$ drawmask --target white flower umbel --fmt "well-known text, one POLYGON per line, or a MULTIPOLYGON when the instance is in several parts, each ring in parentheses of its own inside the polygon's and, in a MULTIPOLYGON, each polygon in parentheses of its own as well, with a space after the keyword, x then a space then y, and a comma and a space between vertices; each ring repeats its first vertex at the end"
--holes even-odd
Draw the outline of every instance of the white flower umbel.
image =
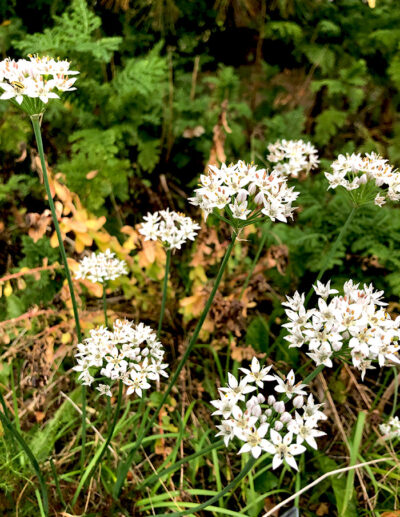
POLYGON ((343 285, 343 295, 335 295, 338 291, 330 288, 330 281, 325 286, 319 282, 314 288, 318 298, 316 307, 309 310, 305 309, 305 297, 296 292, 293 298, 287 298, 285 311, 290 321, 283 325, 290 333, 284 338, 290 343, 288 347, 308 347, 307 355, 313 359, 316 365, 334 366, 332 360, 335 355, 344 359, 350 358, 355 367, 360 370, 363 379, 367 369, 373 368, 372 363, 378 363, 380 367, 400 362, 399 352, 400 328, 400 317, 393 320, 383 307, 387 304, 381 300, 384 291, 376 291, 372 285, 361 287, 350 280, 343 285), (329 301, 329 295, 334 295, 329 301))
POLYGON ((399 439, 400 437, 400 420, 398 416, 397 416, 390 418, 386 423, 380 424, 379 429, 382 434, 384 439, 389 440, 399 439))
POLYGON ((76 79, 68 77, 80 73, 76 71, 69 70, 70 62, 63 60, 56 60, 47 56, 41 57, 29 55, 29 60, 21 59, 16 61, 12 59, 8 58, 0 62, 0 88, 3 92, 0 96, 0 100, 12 100, 30 115, 38 115, 44 112, 49 99, 59 98, 61 93, 72 91, 76 89, 73 85, 76 79))
POLYGON ((306 404, 304 398, 306 385, 295 382, 294 372, 290 372, 284 380, 280 376, 270 374, 271 366, 261 368, 258 358, 253 358, 250 369, 240 368, 245 376, 239 379, 230 373, 228 375, 228 386, 218 389, 221 398, 210 402, 217 409, 212 413, 221 419, 221 424, 216 426, 219 431, 216 436, 222 436, 226 446, 235 439, 241 443, 239 454, 249 452, 257 459, 264 451, 273 455, 273 468, 277 468, 284 461, 290 466, 297 469, 297 463, 293 457, 305 451, 303 441, 315 449, 316 445, 315 438, 326 434, 317 429, 318 421, 327 417, 319 410, 322 404, 315 405, 311 394, 306 404))
POLYGON ((128 272, 127 266, 125 261, 117 259, 114 254, 109 248, 103 253, 93 253, 89 256, 84 257, 80 262, 78 269, 75 275, 76 279, 88 279, 93 282, 104 283, 109 280, 114 280, 121 276, 126 275, 128 272))
MULTIPOLYGON (((94 382, 107 378, 111 381, 121 380, 128 387, 127 395, 135 392, 138 396, 142 397, 143 391, 151 387, 151 381, 160 381, 160 376, 169 377, 165 370, 169 366, 163 362, 164 352, 162 344, 157 339, 156 333, 150 327, 140 323, 136 326, 133 322, 117 320, 112 332, 103 326, 90 331, 90 337, 85 339, 83 343, 78 344, 75 357, 78 364, 72 368, 79 373, 79 379, 83 384, 91 386, 94 382)), ((96 389, 102 394, 111 396, 109 384, 98 383, 96 389)))
POLYGON ((283 222, 292 217, 294 210, 292 204, 300 194, 294 191, 293 187, 288 187, 286 177, 281 172, 273 170, 270 174, 264 169, 258 169, 253 165, 241 161, 228 166, 224 164, 219 168, 210 164, 208 173, 200 176, 200 187, 195 190, 195 196, 188 199, 192 204, 203 209, 205 220, 212 211, 218 216, 222 210, 235 227, 240 227, 250 220, 260 220, 268 217, 273 221, 277 220, 283 222))
POLYGON ((324 172, 329 184, 329 188, 335 189, 338 187, 342 187, 348 191, 353 200, 358 204, 362 204, 370 202, 378 206, 383 206, 387 199, 394 201, 400 201, 400 173, 391 166, 388 162, 389 161, 374 153, 363 156, 359 154, 341 155, 331 164, 332 173, 324 172))
POLYGON ((281 140, 269 145, 268 146, 269 155, 268 153, 267 158, 270 162, 278 164, 273 168, 284 175, 297 178, 301 172, 308 173, 319 165, 318 151, 311 143, 307 143, 302 140, 281 140))
POLYGON ((146 215, 138 232, 145 236, 145 240, 159 240, 167 250, 181 249, 181 246, 188 240, 194 241, 200 226, 189 217, 177 212, 171 211, 168 209, 146 215))

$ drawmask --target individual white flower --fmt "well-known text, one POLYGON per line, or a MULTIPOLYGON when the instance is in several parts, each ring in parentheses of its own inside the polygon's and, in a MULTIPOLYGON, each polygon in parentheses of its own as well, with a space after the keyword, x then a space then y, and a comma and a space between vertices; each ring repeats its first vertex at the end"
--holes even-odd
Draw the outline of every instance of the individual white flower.
POLYGON ((270 438, 271 442, 264 443, 264 449, 271 454, 273 454, 272 468, 276 469, 285 461, 288 465, 296 470, 299 470, 294 456, 305 452, 306 448, 302 445, 292 443, 293 441, 293 434, 290 432, 283 437, 275 430, 270 430, 270 438))
POLYGON ((106 384, 99 384, 96 388, 100 393, 101 394, 110 397, 112 396, 112 393, 110 389, 110 386, 106 384))
POLYGON ((248 215, 251 213, 251 209, 247 209, 247 205, 248 205, 247 201, 238 202, 238 198, 237 200, 236 198, 233 204, 229 204, 229 207, 231 211, 234 218, 239 219, 246 220, 248 215))
POLYGON ((307 386, 301 383, 295 384, 295 375, 293 370, 291 370, 284 380, 280 378, 281 377, 276 376, 277 385, 275 386, 275 390, 279 393, 284 393, 290 400, 293 395, 305 395, 306 393, 303 388, 307 386))
MULTIPOLYGON (((104 327, 90 330, 90 336, 77 346, 77 351, 75 355, 77 364, 72 369, 80 373, 78 378, 83 384, 90 385, 101 377, 106 377, 113 381, 120 380, 128 387, 127 394, 134 393, 143 396, 143 391, 151 387, 150 381, 160 381, 160 375, 167 377, 165 369, 168 365, 163 362, 164 350, 155 333, 151 328, 142 324, 134 325, 133 322, 118 320, 114 323, 114 330, 111 331, 104 327)), ((111 396, 110 386, 103 383, 95 387, 99 392, 107 396, 111 396)))
POLYGON ((218 409, 212 413, 213 416, 220 415, 226 420, 232 415, 233 410, 236 406, 237 402, 235 398, 230 398, 228 394, 222 395, 220 400, 215 400, 211 401, 212 405, 218 409))
POLYGON ((245 438, 246 442, 239 451, 239 455, 250 451, 254 458, 258 458, 263 450, 267 450, 266 449, 268 443, 266 439, 264 438, 267 432, 269 427, 269 423, 264 423, 257 429, 255 428, 247 433, 245 438))
POLYGON ((272 366, 260 368, 260 364, 257 358, 253 357, 250 370, 242 367, 239 369, 246 374, 245 378, 246 382, 255 382, 258 387, 263 388, 265 381, 274 381, 275 377, 271 375, 268 375, 269 371, 271 370, 272 366))
POLYGON ((239 383, 235 376, 228 372, 228 386, 220 389, 220 391, 226 393, 229 398, 240 400, 244 400, 246 394, 250 393, 256 390, 256 387, 250 385, 245 377, 239 383))
POLYGON ((79 266, 75 275, 76 279, 88 279, 95 283, 104 283, 109 280, 114 280, 128 273, 126 262, 116 258, 114 253, 108 248, 104 253, 92 253, 91 255, 83 257, 79 263, 79 266))
POLYGON ((314 399, 312 394, 310 394, 307 400, 307 405, 303 408, 304 410, 304 417, 307 418, 315 417, 317 420, 321 419, 326 420, 327 416, 319 409, 324 405, 322 404, 315 404, 314 399))
POLYGON ((145 236, 145 240, 160 241, 165 248, 174 250, 179 249, 188 240, 194 241, 200 226, 191 219, 178 212, 170 211, 167 209, 152 214, 148 213, 138 232, 145 236))
POLYGON ((0 88, 3 92, 0 96, 1 100, 13 99, 25 111, 30 115, 38 115, 44 112, 49 99, 59 98, 61 93, 71 91, 76 89, 73 85, 76 79, 67 77, 80 73, 76 71, 69 70, 70 63, 67 61, 56 60, 47 56, 41 57, 30 55, 29 60, 23 59, 15 60, 7 58, 0 62, 0 88))
POLYGON ((330 288, 330 282, 332 281, 328 281, 326 285, 325 285, 321 282, 317 280, 317 284, 315 287, 313 284, 313 288, 316 294, 324 299, 324 300, 328 298, 330 294, 337 294, 338 290, 330 288))
POLYGON ((288 425, 288 429, 295 435, 297 436, 297 443, 302 444, 305 440, 312 448, 316 449, 318 448, 315 439, 316 437, 320 437, 325 435, 326 433, 317 429, 316 428, 317 422, 317 418, 313 417, 309 418, 303 417, 296 411, 295 414, 295 418, 290 421, 288 425))
POLYGON ((223 436, 223 439, 226 447, 229 443, 235 436, 235 427, 232 421, 228 420, 224 420, 221 425, 216 426, 219 431, 216 435, 217 436, 223 436))

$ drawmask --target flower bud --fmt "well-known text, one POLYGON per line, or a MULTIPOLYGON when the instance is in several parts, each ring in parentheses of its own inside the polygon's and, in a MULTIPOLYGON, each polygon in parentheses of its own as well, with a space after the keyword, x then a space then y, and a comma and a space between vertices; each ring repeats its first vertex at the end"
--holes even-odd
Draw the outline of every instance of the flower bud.
POLYGON ((271 409, 267 409, 266 411, 265 409, 265 414, 268 418, 269 417, 272 415, 272 411, 271 409))
POLYGON ((268 403, 269 405, 273 405, 275 403, 276 399, 275 399, 274 395, 270 395, 268 398, 268 403))
POLYGON ((278 421, 276 421, 274 425, 275 430, 278 431, 282 430, 284 426, 282 422, 278 421))
POLYGON ((246 201, 247 197, 247 191, 245 189, 241 189, 238 193, 236 198, 238 203, 242 203, 242 202, 246 201))
POLYGON ((297 409, 302 408, 304 404, 304 400, 303 396, 299 395, 293 399, 293 406, 297 409))
POLYGON ((283 424, 286 424, 292 420, 290 413, 286 412, 285 412, 281 415, 280 420, 283 424))
POLYGON ((285 410, 285 405, 283 401, 278 401, 273 404, 274 409, 279 413, 283 413, 285 410))

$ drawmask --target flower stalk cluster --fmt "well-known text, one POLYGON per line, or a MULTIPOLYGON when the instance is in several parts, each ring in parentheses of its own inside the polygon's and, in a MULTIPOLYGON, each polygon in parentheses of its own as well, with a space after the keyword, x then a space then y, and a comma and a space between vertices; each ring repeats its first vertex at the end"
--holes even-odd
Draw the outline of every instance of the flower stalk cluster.
POLYGON ((79 72, 70 70, 70 63, 65 60, 55 60, 47 56, 41 57, 29 55, 29 59, 20 59, 16 61, 12 59, 8 58, 0 62, 0 87, 3 91, 0 97, 1 100, 11 100, 21 107, 25 112, 32 116, 43 113, 49 99, 60 98, 60 93, 72 91, 76 89, 73 85, 76 80, 74 77, 70 78, 69 76, 79 74, 79 72))
POLYGON ((283 325, 290 333, 284 338, 290 343, 289 347, 308 347, 307 355, 318 365, 333 366, 332 357, 337 356, 345 360, 350 359, 355 367, 360 371, 363 380, 367 369, 374 368, 372 362, 378 362, 379 366, 385 366, 393 362, 400 363, 400 359, 398 355, 400 334, 400 316, 393 320, 383 307, 388 304, 381 300, 384 291, 376 291, 372 285, 362 287, 350 280, 343 285, 343 295, 339 295, 337 289, 331 289, 329 281, 326 285, 319 282, 313 287, 318 297, 317 307, 307 310, 305 306, 305 295, 296 292, 292 298, 287 297, 287 301, 282 304, 286 306, 285 312, 290 321, 283 325), (330 295, 335 295, 329 302, 328 299, 330 295))
POLYGON ((238 439, 242 444, 238 454, 250 452, 254 458, 258 458, 263 451, 273 455, 272 468, 277 468, 285 461, 289 466, 297 470, 298 466, 294 457, 306 451, 305 443, 317 450, 317 445, 315 438, 326 434, 317 429, 319 420, 327 418, 320 409, 323 404, 315 404, 311 394, 307 398, 306 384, 296 383, 293 369, 283 380, 280 376, 270 374, 271 366, 261 368, 258 358, 253 358, 250 369, 239 368, 245 375, 238 379, 229 372, 228 377, 228 385, 219 389, 220 399, 211 401, 212 405, 217 409, 212 414, 222 419, 217 436, 222 436, 227 447, 232 439, 238 439), (263 383, 267 383, 268 388, 266 391, 263 383))
POLYGON ((200 226, 189 217, 177 212, 166 209, 167 210, 157 211, 152 214, 148 213, 144 218, 144 223, 142 223, 139 231, 145 238, 145 240, 159 241, 168 250, 181 249, 181 246, 189 240, 194 241, 200 226))
POLYGON ((189 199, 192 204, 199 207, 203 210, 205 220, 211 212, 220 215, 219 211, 223 212, 234 227, 239 228, 268 217, 273 221, 287 222, 287 218, 292 218, 294 210, 292 204, 300 194, 294 191, 294 188, 287 185, 287 178, 279 172, 274 170, 270 173, 263 169, 258 169, 253 165, 241 161, 228 166, 224 164, 220 168, 210 165, 207 174, 200 175, 200 187, 195 190, 195 196, 189 199))
POLYGON ((284 139, 268 145, 268 149, 269 153, 266 158, 272 163, 275 163, 274 170, 280 173, 284 176, 294 177, 295 178, 299 177, 300 173, 304 173, 308 174, 311 170, 316 168, 319 164, 318 151, 311 143, 307 143, 302 140, 286 140, 284 139))
POLYGON ((375 205, 380 206, 384 205, 388 199, 392 201, 400 201, 400 173, 391 166, 386 159, 375 153, 367 154, 363 156, 354 153, 350 155, 340 155, 331 165, 332 173, 324 172, 329 184, 329 188, 335 189, 338 187, 342 187, 348 191, 353 200, 357 204, 362 204, 374 201, 375 205))
MULTIPOLYGON (((105 378, 111 381, 119 380, 128 387, 126 394, 136 393, 141 398, 144 391, 151 387, 150 381, 160 381, 160 376, 169 377, 165 370, 169 366, 163 363, 164 350, 155 333, 150 327, 140 323, 136 325, 129 321, 116 320, 112 332, 103 326, 90 331, 90 336, 77 346, 76 358, 77 364, 73 369, 79 373, 79 380, 85 385, 91 386, 95 381, 99 381, 105 378)), ((99 383, 96 389, 102 394, 111 396, 110 384, 99 383)))
POLYGON ((77 279, 89 279, 91 282, 104 284, 110 280, 114 280, 124 275, 128 274, 127 266, 125 261, 117 259, 114 254, 109 248, 103 253, 93 253, 89 256, 83 257, 76 272, 75 277, 77 279))

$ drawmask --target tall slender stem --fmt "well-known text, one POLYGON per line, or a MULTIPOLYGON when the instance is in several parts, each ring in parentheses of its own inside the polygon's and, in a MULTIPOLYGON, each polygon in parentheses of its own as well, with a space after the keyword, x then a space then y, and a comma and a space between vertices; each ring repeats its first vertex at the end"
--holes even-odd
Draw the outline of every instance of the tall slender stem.
POLYGON ((47 171, 44 154, 43 145, 40 128, 40 120, 38 116, 34 115, 31 119, 38 148, 43 175, 44 183, 53 220, 58 240, 60 253, 61 253, 62 261, 64 266, 70 292, 78 340, 82 340, 77 304, 71 276, 68 264, 64 245, 58 221, 55 207, 51 193, 47 171))
POLYGON ((233 233, 231 241, 226 251, 215 280, 213 288, 189 342, 187 348, 174 373, 166 390, 163 395, 162 399, 153 415, 138 437, 125 463, 122 464, 115 484, 113 488, 113 497, 117 499, 135 454, 147 432, 153 425, 160 411, 168 397, 196 342, 204 322, 210 309, 224 272, 235 243, 237 235, 233 233))
MULTIPOLYGON (((315 281, 315 283, 321 280, 323 275, 327 269, 330 261, 334 255, 339 245, 343 239, 354 216, 358 207, 354 206, 351 211, 346 220, 336 240, 333 244, 329 251, 325 256, 323 264, 315 281)), ((313 292, 313 287, 311 287, 306 297, 305 304, 307 304, 313 292)))
POLYGON ((163 319, 164 315, 167 296, 168 282, 168 277, 170 268, 171 256, 172 251, 169 248, 166 252, 166 258, 165 271, 163 285, 162 298, 161 309, 160 313, 157 333, 157 337, 159 338, 162 328, 163 319))
POLYGON ((247 276, 240 293, 239 296, 240 301, 250 281, 255 268, 266 242, 268 236, 268 232, 267 231, 263 229, 262 234, 262 238, 261 238, 259 246, 255 256, 253 260, 247 276))
POLYGON ((106 290, 106 283, 104 280, 103 287, 102 297, 103 301, 103 308, 105 323, 105 325, 108 329, 108 322, 107 309, 106 290))
MULTIPOLYGON (((45 187, 54 225, 58 240, 59 248, 66 275, 70 293, 78 341, 82 342, 82 336, 76 299, 66 254, 54 204, 51 193, 44 154, 44 151, 40 127, 41 115, 32 115, 31 119, 37 144, 42 170, 45 187)), ((82 386, 81 392, 82 404, 82 431, 81 468, 83 469, 85 458, 86 432, 86 386, 82 386)))
POLYGON ((170 513, 166 514, 156 514, 160 517, 179 517, 187 515, 193 515, 197 513, 211 505, 216 502, 220 499, 226 494, 233 490, 243 478, 247 475, 254 465, 256 461, 256 459, 252 457, 246 464, 240 472, 224 489, 214 496, 203 503, 193 508, 179 512, 170 513))

